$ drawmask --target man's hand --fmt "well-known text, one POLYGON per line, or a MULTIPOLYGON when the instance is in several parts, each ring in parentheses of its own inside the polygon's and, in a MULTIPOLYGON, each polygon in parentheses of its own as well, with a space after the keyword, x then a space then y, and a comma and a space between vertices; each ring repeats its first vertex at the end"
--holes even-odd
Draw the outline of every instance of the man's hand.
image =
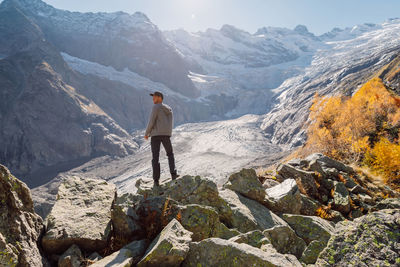
POLYGON ((144 136, 144 139, 147 140, 148 140, 149 137, 148 136, 144 136))

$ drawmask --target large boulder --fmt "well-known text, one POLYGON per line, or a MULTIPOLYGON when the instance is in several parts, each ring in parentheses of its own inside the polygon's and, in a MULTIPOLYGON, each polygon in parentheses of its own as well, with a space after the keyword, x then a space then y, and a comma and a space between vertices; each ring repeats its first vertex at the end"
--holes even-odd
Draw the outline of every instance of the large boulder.
POLYGON ((299 214, 302 207, 302 199, 296 181, 293 179, 286 179, 280 184, 270 188, 266 190, 266 195, 264 203, 266 207, 275 212, 280 213, 286 213, 299 214))
POLYGON ((0 266, 42 266, 46 264, 46 260, 41 255, 38 247, 37 242, 43 230, 44 226, 41 217, 34 212, 33 203, 29 189, 26 184, 14 177, 5 166, 0 165, 0 266))
POLYGON ((314 240, 328 241, 332 234, 334 230, 334 223, 328 221, 316 216, 311 216, 288 214, 283 214, 282 217, 294 230, 298 236, 302 238, 308 244, 314 240))
POLYGON ((144 256, 137 265, 138 267, 149 266, 179 266, 186 256, 189 250, 189 244, 191 241, 191 237, 192 233, 184 229, 182 225, 174 218, 161 232, 153 242, 151 243, 144 256))
POLYGON ((316 215, 318 209, 321 205, 319 202, 303 194, 299 194, 301 195, 301 203, 302 205, 300 210, 300 214, 305 215, 312 216, 316 215))
POLYGON ((198 176, 186 175, 179 179, 160 184, 160 188, 152 188, 142 180, 138 180, 136 184, 138 194, 142 194, 146 198, 158 196, 168 197, 182 204, 196 204, 210 206, 216 208, 220 216, 223 220, 229 218, 231 211, 226 203, 219 195, 217 185, 212 180, 198 176))
POLYGON ((199 241, 211 237, 218 237, 228 239, 241 233, 234 229, 230 229, 222 223, 220 222, 218 214, 216 210, 212 207, 194 204, 188 204, 190 205, 181 206, 179 207, 180 211, 180 221, 183 227, 189 231, 193 232, 192 239, 194 241, 199 241))
POLYGON ((261 248, 261 246, 266 244, 270 244, 271 242, 263 233, 263 232, 259 230, 255 230, 247 233, 243 233, 233 237, 228 240, 238 243, 244 243, 250 245, 254 247, 261 248))
POLYGON ((314 177, 314 172, 302 170, 287 164, 280 164, 277 168, 277 179, 281 182, 287 179, 295 179, 301 192, 302 193, 307 195, 311 197, 318 198, 318 193, 317 186, 314 177))
POLYGON ((326 156, 321 153, 314 153, 305 158, 305 159, 308 163, 308 168, 313 171, 316 171, 324 175, 328 174, 329 171, 333 169, 347 173, 353 173, 354 171, 351 167, 339 161, 333 159, 326 156))
POLYGON ((111 234, 111 208, 116 196, 116 190, 115 185, 107 183, 103 180, 93 179, 84 179, 76 176, 72 176, 61 184, 58 191, 56 202, 46 220, 47 229, 42 241, 42 245, 46 252, 50 254, 63 252, 73 244, 77 245, 82 249, 86 251, 100 251, 106 247, 111 234))
POLYGON ((235 228, 241 232, 244 233, 255 230, 264 230, 273 227, 277 225, 288 225, 281 218, 272 212, 267 208, 261 204, 253 200, 247 198, 238 193, 233 191, 229 189, 225 189, 220 191, 221 198, 227 202, 229 206, 232 211, 232 215, 229 222, 229 226, 235 228))
POLYGON ((89 266, 93 267, 109 267, 107 266, 119 267, 134 266, 140 259, 144 254, 146 250, 148 244, 147 240, 140 240, 138 241, 134 241, 128 244, 119 250, 104 258, 97 261, 89 266))
POLYGON ((301 266, 300 262, 292 255, 284 255, 272 250, 264 251, 244 243, 238 243, 231 241, 218 238, 208 238, 210 239, 205 239, 199 242, 192 242, 190 245, 190 249, 188 254, 182 265, 183 267, 192 266, 198 267, 199 266, 286 266, 301 266))
POLYGON ((333 200, 334 198, 333 204, 333 208, 339 211, 344 214, 347 214, 350 210, 350 200, 349 193, 344 183, 335 181, 334 184, 334 189, 333 200))
POLYGON ((335 231, 332 237, 329 241, 325 249, 321 252, 315 266, 400 266, 400 209, 387 209, 374 212, 351 221, 347 221, 339 222, 336 226, 335 231))
POLYGON ((259 202, 263 202, 265 197, 265 190, 261 182, 260 182, 254 169, 242 169, 241 171, 233 174, 229 176, 228 180, 223 187, 230 189, 239 193, 248 198, 255 200, 259 202))
POLYGON ((378 210, 385 209, 400 209, 400 198, 387 198, 377 202, 377 204, 373 207, 378 210))
POLYGON ((299 260, 306 247, 305 241, 301 238, 297 236, 293 229, 288 226, 276 226, 269 229, 264 230, 263 233, 270 241, 274 248, 280 253, 285 254, 289 253, 295 255, 299 260))
POLYGON ((323 250, 334 231, 334 223, 325 220, 319 217, 315 216, 308 216, 287 214, 283 214, 283 219, 293 228, 297 235, 303 239, 307 244, 307 246, 301 256, 301 259, 303 262, 311 264, 315 262, 320 252, 323 250))

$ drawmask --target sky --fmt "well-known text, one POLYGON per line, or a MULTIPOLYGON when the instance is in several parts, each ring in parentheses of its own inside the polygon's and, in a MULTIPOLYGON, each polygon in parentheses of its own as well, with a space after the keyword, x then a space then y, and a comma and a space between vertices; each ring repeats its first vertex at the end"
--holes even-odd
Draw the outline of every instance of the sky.
POLYGON ((192 32, 205 30, 209 28, 219 29, 223 24, 230 24, 254 34, 257 29, 266 26, 272 26, 292 28, 299 24, 307 25, 309 31, 318 35, 329 31, 335 27, 343 28, 365 23, 381 23, 389 18, 400 17, 400 0, 394 0, 263 0, 44 0, 49 4, 62 9, 85 12, 96 12, 103 11, 107 12, 120 11, 131 13, 138 11, 145 13, 161 30, 169 30, 182 28, 192 32))

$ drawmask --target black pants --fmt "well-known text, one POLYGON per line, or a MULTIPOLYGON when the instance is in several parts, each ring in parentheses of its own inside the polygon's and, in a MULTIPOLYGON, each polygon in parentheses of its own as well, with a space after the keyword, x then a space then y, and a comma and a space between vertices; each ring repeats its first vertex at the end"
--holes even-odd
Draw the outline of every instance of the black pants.
POLYGON ((171 175, 176 175, 176 172, 174 156, 172 146, 170 139, 170 136, 163 135, 161 136, 152 136, 151 139, 152 161, 153 174, 153 178, 155 181, 159 181, 160 177, 160 167, 159 158, 160 148, 161 142, 167 154, 168 158, 169 167, 171 175))

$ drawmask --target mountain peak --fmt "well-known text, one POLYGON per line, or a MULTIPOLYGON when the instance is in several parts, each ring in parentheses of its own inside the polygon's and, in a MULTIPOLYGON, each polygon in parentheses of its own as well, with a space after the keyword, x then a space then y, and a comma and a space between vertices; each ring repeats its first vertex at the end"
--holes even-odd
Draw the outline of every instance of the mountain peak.
POLYGON ((302 34, 307 34, 309 33, 308 28, 304 25, 298 24, 300 25, 297 25, 294 29, 294 31, 299 33, 302 34))

